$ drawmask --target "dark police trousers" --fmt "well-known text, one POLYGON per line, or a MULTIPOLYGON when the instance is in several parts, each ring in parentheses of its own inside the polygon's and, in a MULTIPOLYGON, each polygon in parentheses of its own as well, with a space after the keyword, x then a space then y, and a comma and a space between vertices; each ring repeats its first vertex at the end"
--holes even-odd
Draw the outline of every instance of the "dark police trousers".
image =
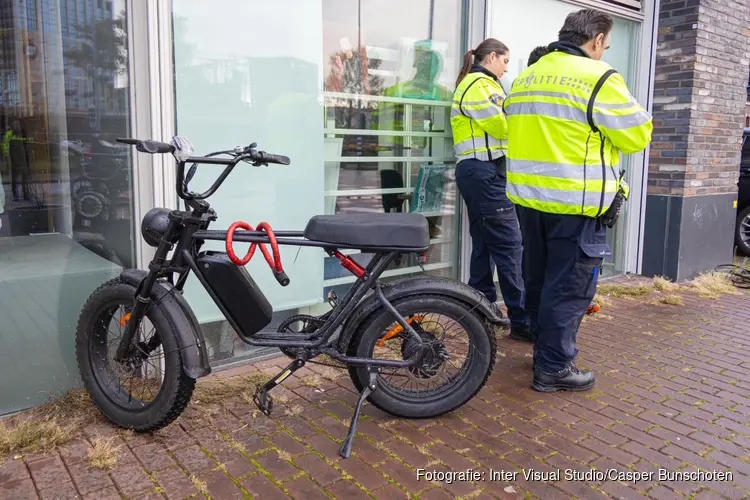
POLYGON ((576 341, 578 329, 588 307, 595 294, 603 260, 612 254, 606 242, 606 228, 596 219, 579 216, 550 214, 518 206, 518 216, 523 236, 523 268, 525 287, 525 307, 531 318, 531 325, 534 338, 534 356, 537 368, 543 372, 552 373, 562 370, 577 357, 576 341))
POLYGON ((500 288, 513 327, 520 327, 529 325, 529 318, 522 306, 523 300, 522 255, 522 239, 515 208, 506 195, 505 157, 496 163, 470 159, 460 161, 456 168, 456 184, 467 207, 472 245, 469 286, 484 294, 491 303, 497 302, 497 296, 490 259, 495 262, 500 288))

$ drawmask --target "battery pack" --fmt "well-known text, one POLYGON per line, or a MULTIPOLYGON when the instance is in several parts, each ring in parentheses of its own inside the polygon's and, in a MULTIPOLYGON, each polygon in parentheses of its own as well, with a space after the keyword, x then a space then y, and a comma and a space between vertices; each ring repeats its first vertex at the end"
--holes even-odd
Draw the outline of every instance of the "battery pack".
POLYGON ((245 268, 235 265, 224 252, 212 251, 204 251, 199 254, 196 260, 197 267, 209 288, 214 300, 230 322, 238 328, 237 334, 244 339, 250 338, 271 323, 273 310, 272 305, 245 268))

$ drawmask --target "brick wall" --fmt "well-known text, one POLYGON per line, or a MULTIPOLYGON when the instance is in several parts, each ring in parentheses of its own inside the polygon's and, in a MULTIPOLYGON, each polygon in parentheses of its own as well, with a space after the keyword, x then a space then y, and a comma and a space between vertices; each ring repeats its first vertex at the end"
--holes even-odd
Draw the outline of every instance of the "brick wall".
POLYGON ((687 196, 736 192, 742 129, 745 125, 748 75, 750 71, 750 2, 743 0, 663 0, 661 4, 654 87, 654 130, 649 166, 648 193, 655 194, 687 196))

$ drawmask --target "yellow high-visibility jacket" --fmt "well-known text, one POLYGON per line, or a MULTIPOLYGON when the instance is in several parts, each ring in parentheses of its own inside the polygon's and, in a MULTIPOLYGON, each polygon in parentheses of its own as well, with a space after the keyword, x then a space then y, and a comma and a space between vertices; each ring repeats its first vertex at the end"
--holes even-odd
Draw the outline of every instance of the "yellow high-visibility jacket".
POLYGON ((475 65, 472 70, 459 84, 454 94, 451 115, 451 125, 454 144, 454 152, 458 161, 469 158, 485 161, 491 161, 504 156, 506 151, 508 134, 508 124, 502 108, 505 92, 497 79, 488 71, 475 65))
POLYGON ((622 77, 605 62, 592 59, 577 47, 559 42, 553 45, 556 50, 544 56, 534 65, 524 70, 514 82, 504 104, 509 130, 509 141, 507 155, 507 196, 515 204, 549 213, 598 217, 608 210, 617 192, 621 190, 626 200, 630 191, 622 177, 624 172, 619 169, 619 153, 630 154, 644 150, 651 141, 652 117, 631 95, 622 77))

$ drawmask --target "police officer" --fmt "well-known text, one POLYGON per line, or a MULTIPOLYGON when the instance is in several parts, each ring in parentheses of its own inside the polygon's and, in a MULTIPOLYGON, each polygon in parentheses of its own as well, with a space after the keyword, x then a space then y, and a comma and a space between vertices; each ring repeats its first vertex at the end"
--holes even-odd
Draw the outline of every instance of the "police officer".
POLYGON ((549 53, 549 46, 538 46, 534 48, 530 54, 527 64, 528 67, 534 64, 543 56, 549 53))
POLYGON ((504 105, 509 127, 508 164, 508 198, 517 205, 524 242, 524 273, 527 307, 535 334, 533 388, 538 391, 587 390, 594 385, 594 373, 577 369, 572 362, 577 355, 576 338, 580 323, 596 291, 602 260, 612 253, 606 242, 606 229, 613 226, 629 191, 619 166, 619 153, 630 154, 644 150, 651 140, 652 118, 632 97, 622 77, 601 59, 607 48, 613 23, 611 17, 601 12, 585 9, 568 15, 559 34, 559 41, 549 45, 550 52, 520 74, 514 82, 504 105))
POLYGON ((499 81, 506 72, 510 54, 508 47, 496 39, 487 39, 465 55, 463 67, 457 79, 451 114, 451 121, 454 143, 454 151, 457 157, 456 178, 457 187, 467 206, 472 244, 469 285, 482 293, 494 304, 497 298, 491 263, 491 258, 497 269, 500 288, 511 325, 511 337, 521 340, 531 341, 529 316, 523 308, 522 239, 515 208, 506 195, 506 168, 505 161, 508 127, 502 108, 505 93, 499 81))

